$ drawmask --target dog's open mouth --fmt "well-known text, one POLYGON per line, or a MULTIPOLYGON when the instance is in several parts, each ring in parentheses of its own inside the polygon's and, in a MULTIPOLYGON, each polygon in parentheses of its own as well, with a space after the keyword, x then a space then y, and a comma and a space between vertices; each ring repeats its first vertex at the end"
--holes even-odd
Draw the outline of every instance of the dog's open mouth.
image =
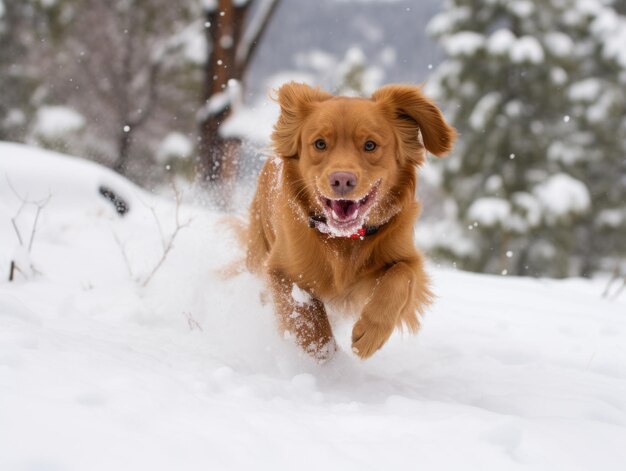
POLYGON ((363 226, 366 217, 375 202, 378 189, 380 184, 380 180, 378 180, 366 195, 361 198, 356 200, 344 199, 333 199, 320 195, 321 204, 327 220, 327 224, 329 228, 338 235, 344 235, 347 233, 352 233, 363 226))

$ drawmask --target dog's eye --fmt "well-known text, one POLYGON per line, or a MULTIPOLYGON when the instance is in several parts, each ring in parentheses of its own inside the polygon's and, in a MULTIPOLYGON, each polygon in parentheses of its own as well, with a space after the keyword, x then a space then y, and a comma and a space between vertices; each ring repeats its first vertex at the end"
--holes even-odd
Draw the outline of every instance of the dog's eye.
POLYGON ((371 141, 367 141, 364 145, 364 150, 367 152, 371 152, 375 150, 377 146, 376 143, 370 140, 371 141))
POLYGON ((317 139, 314 143, 315 148, 318 150, 325 150, 327 146, 326 141, 323 139, 317 139))

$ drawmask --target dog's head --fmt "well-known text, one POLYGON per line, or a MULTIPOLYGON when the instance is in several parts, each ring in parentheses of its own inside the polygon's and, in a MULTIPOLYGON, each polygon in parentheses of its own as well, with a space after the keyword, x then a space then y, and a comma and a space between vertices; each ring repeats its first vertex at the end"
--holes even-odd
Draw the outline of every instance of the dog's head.
POLYGON ((416 167, 425 161, 425 149, 438 157, 449 153, 456 136, 455 130, 446 123, 439 109, 415 86, 391 85, 378 89, 370 99, 337 97, 303 84, 289 83, 278 89, 277 99, 282 109, 272 137, 276 153, 285 160, 288 182, 293 186, 294 194, 309 213, 325 214, 330 229, 337 234, 350 234, 364 225, 381 225, 402 209, 403 205, 414 199, 416 167))

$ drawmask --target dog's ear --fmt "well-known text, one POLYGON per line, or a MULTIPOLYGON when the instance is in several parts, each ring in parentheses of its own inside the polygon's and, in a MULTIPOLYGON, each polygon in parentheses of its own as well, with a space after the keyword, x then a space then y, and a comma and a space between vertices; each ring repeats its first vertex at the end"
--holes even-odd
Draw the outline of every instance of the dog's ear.
POLYGON ((405 85, 388 85, 377 90, 372 96, 372 100, 380 104, 399 132, 402 145, 403 158, 407 158, 419 164, 423 162, 423 147, 433 154, 441 158, 449 153, 456 138, 456 131, 445 120, 441 112, 434 102, 424 95, 420 87, 405 85), (421 133, 424 147, 418 138, 418 129, 421 133))
POLYGON ((298 156, 299 151, 300 137, 300 133, 303 122, 306 117, 313 109, 317 103, 330 99, 332 95, 315 88, 299 83, 291 82, 281 86, 276 92, 276 100, 280 106, 280 115, 278 120, 274 127, 274 131, 272 135, 272 139, 274 147, 278 155, 286 158, 298 156))

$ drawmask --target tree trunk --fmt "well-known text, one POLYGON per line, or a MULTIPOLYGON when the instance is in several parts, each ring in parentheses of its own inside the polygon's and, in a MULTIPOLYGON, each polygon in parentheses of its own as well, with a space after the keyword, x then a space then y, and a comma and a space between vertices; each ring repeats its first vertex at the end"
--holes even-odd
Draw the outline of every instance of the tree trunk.
POLYGON ((126 175, 127 166, 130 153, 129 154, 132 135, 131 137, 132 129, 127 132, 123 131, 119 136, 118 141, 118 155, 117 159, 114 163, 113 170, 123 175, 126 175))
POLYGON ((204 97, 205 109, 201 118, 198 169, 198 176, 201 182, 213 182, 222 181, 232 178, 235 173, 235 165, 240 149, 240 140, 221 137, 219 131, 220 127, 232 113, 232 104, 227 97, 229 80, 241 80, 243 69, 237 65, 236 58, 237 47, 240 40, 249 3, 239 1, 236 7, 231 0, 219 0, 217 9, 207 12, 205 27, 207 41, 211 49, 205 68, 204 97), (226 100, 219 109, 212 109, 211 99, 222 93, 226 100))
POLYGON ((215 183, 227 181, 235 177, 242 142, 235 138, 225 138, 220 133, 220 127, 231 114, 235 92, 241 94, 243 77, 277 7, 280 0, 267 0, 256 10, 255 17, 244 31, 247 15, 251 7, 252 1, 245 2, 229 0, 218 0, 216 9, 206 11, 205 18, 206 39, 210 49, 205 67, 204 94, 203 92, 204 108, 200 115, 200 134, 197 167, 197 177, 201 183, 215 183))

